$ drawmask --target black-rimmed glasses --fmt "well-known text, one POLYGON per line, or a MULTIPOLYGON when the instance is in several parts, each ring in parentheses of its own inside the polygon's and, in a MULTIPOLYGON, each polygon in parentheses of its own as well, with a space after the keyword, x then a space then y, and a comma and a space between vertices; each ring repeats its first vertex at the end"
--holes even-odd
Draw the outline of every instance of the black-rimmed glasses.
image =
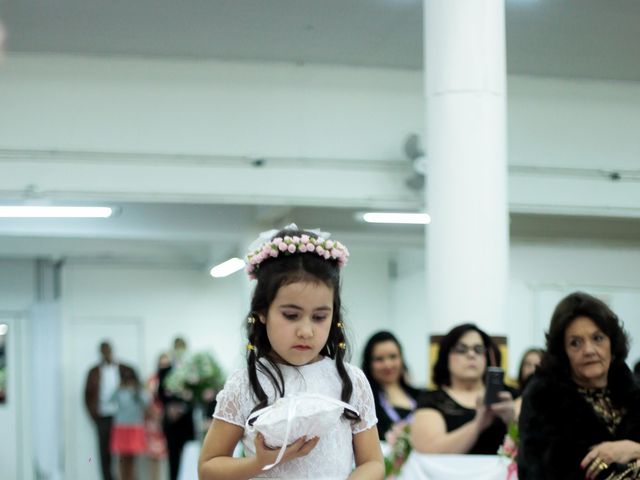
POLYGON ((452 349, 451 352, 456 354, 465 355, 469 353, 469 351, 473 351, 476 355, 485 355, 487 350, 484 345, 474 345, 472 346, 461 343, 457 343, 452 349))

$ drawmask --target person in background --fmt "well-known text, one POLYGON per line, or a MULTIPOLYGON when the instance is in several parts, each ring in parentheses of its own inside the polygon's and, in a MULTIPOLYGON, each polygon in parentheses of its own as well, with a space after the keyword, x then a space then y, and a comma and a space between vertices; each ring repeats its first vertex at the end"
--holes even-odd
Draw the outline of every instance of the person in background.
MULTIPOLYGON (((518 371, 518 389, 521 396, 528 382, 532 377, 541 362, 545 352, 544 349, 536 348, 530 348, 523 354, 518 371)), ((522 405, 522 396, 517 397, 514 402, 516 414, 516 418, 518 418, 520 414, 522 405)))
POLYGON ((110 444, 111 453, 119 456, 120 474, 119 480, 133 480, 135 476, 135 460, 137 456, 145 453, 147 448, 144 427, 144 417, 146 408, 149 403, 149 395, 142 387, 136 373, 127 371, 121 377, 121 382, 119 387, 113 395, 111 400, 116 406, 110 444))
POLYGON ((402 353, 402 348, 396 337, 388 331, 380 331, 371 336, 365 346, 363 353, 362 369, 370 384, 373 393, 376 410, 378 432, 380 440, 385 440, 385 434, 396 424, 400 422, 410 423, 421 391, 411 386, 407 381, 407 368, 402 353))
POLYGON ((437 360, 433 369, 433 380, 439 389, 425 393, 420 397, 412 426, 411 437, 414 448, 421 453, 452 453, 495 454, 502 443, 509 423, 516 417, 512 392, 507 386, 499 395, 501 401, 488 405, 484 404, 485 387, 484 383, 487 366, 497 366, 496 351, 490 338, 486 333, 473 324, 463 324, 452 329, 441 341, 437 360))
POLYGON ((522 357, 518 371, 518 387, 521 393, 523 392, 528 381, 541 363, 543 357, 545 352, 543 349, 537 348, 531 348, 526 351, 522 357))
POLYGON ((99 350, 101 358, 100 363, 89 370, 85 386, 85 403, 88 411, 96 427, 99 447, 101 470, 103 480, 112 480, 110 443, 113 420, 117 408, 110 400, 120 384, 122 377, 135 373, 132 367, 114 361, 112 348, 110 342, 104 341, 100 343, 99 350))
MULTIPOLYGON (((160 480, 160 462, 167 457, 167 446, 165 437, 162 428, 163 408, 158 394, 159 384, 157 371, 147 380, 147 391, 150 397, 150 402, 145 415, 145 435, 147 446, 147 455, 149 462, 149 480, 160 480)), ((170 367, 171 363, 170 356, 166 353, 162 353, 159 357, 157 366, 157 370, 165 368, 170 367)))
POLYGON ((518 455, 518 472, 520 480, 640 479, 640 389, 625 361, 628 354, 628 338, 616 314, 602 301, 586 293, 575 292, 562 299, 554 310, 546 338, 546 353, 541 364, 525 389, 519 422, 520 440, 518 455))
POLYGON ((182 362, 186 360, 187 350, 186 340, 178 336, 174 341, 174 348, 172 354, 172 361, 170 365, 161 366, 158 370, 158 396, 163 407, 163 429, 167 444, 169 456, 169 468, 170 480, 177 480, 179 471, 182 452, 185 444, 195 438, 195 431, 193 417, 193 406, 192 399, 184 395, 170 392, 164 385, 164 380, 173 368, 178 368, 182 362))

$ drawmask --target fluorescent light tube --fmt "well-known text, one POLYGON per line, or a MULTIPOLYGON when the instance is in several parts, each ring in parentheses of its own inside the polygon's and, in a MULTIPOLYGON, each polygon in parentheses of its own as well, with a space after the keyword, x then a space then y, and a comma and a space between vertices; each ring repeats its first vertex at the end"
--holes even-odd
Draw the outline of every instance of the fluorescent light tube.
POLYGON ((370 212, 362 215, 363 220, 368 223, 404 224, 429 224, 431 220, 430 216, 426 213, 416 213, 384 212, 370 212))
POLYGON ((236 257, 230 259, 211 268, 210 273, 211 276, 217 278, 225 277, 232 274, 244 268, 245 264, 244 260, 236 257))
POLYGON ((112 208, 108 207, 83 207, 61 206, 0 206, 0 217, 11 218, 107 218, 111 216, 113 212, 112 208))

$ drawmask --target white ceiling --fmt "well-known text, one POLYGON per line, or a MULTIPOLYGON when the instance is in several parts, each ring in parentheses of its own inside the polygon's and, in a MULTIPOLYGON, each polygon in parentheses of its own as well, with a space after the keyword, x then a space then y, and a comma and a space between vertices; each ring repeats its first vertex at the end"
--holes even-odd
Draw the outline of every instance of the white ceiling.
MULTIPOLYGON (((56 0, 6 0, 0 3, 0 16, 8 29, 8 52, 44 52, 89 55, 103 55, 332 63, 338 64, 419 69, 422 63, 422 2, 418 0, 201 0, 186 2, 170 0, 56 0)), ((640 81, 640 2, 636 0, 506 0, 508 73, 561 77, 640 81)))
MULTIPOLYGON (((418 0, 216 0, 183 2, 164 0, 0 0, 0 17, 8 32, 7 45, 8 53, 52 53, 100 56, 135 56, 175 58, 324 63, 396 68, 421 69, 422 60, 422 3, 418 0)), ((40 257, 68 258, 180 263, 199 266, 228 255, 249 242, 256 229, 304 219, 304 227, 321 226, 359 240, 402 239, 417 246, 423 244, 423 227, 392 227, 370 226, 354 221, 354 209, 295 208, 272 211, 250 206, 208 205, 122 204, 119 216, 103 221, 44 221, 0 219, 0 257, 40 257)), ((542 76, 640 81, 640 0, 506 0, 508 73, 542 76)), ((640 221, 632 219, 605 219, 511 215, 511 230, 514 237, 537 239, 561 238, 573 241, 588 237, 596 241, 640 242, 640 221)))

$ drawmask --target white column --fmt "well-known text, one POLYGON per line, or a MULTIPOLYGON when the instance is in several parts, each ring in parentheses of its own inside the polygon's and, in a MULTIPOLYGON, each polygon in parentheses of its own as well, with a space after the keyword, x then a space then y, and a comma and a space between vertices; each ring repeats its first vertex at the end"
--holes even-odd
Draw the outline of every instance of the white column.
POLYGON ((457 324, 470 321, 476 323, 490 334, 505 334, 505 310, 508 275, 508 217, 506 143, 506 82, 504 0, 424 0, 425 36, 425 81, 427 122, 428 177, 426 193, 427 209, 433 220, 427 227, 428 330, 433 334, 444 333, 457 324))

